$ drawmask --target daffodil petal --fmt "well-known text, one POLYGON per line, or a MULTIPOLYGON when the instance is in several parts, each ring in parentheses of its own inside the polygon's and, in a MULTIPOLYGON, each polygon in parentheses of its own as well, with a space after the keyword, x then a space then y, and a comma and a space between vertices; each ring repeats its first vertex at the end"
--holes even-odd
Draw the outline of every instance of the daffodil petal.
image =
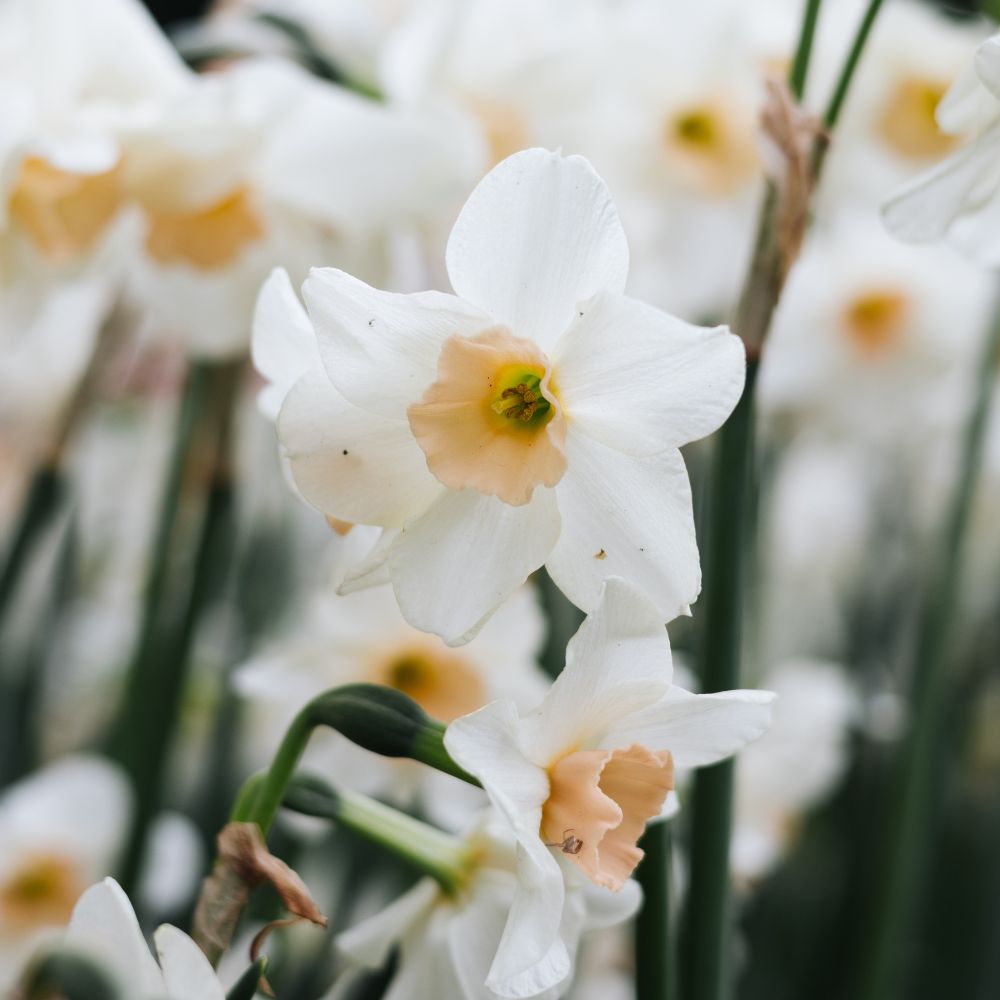
POLYGON ((94 954, 107 964, 119 982, 139 996, 157 996, 165 990, 163 977, 147 946, 131 904, 121 887, 110 877, 88 889, 77 902, 65 936, 65 945, 94 954))
POLYGON ((606 185, 586 160, 578 156, 564 157, 540 148, 517 153, 496 166, 476 187, 458 217, 448 243, 446 261, 452 285, 458 295, 484 309, 498 321, 505 323, 516 336, 532 339, 548 351, 574 318, 576 305, 603 289, 621 293, 628 273, 628 247, 622 226, 606 185))
POLYGON ((677 767, 700 767, 715 763, 732 755, 763 734, 770 726, 774 694, 768 691, 740 690, 708 694, 695 694, 674 686, 665 698, 628 718, 607 733, 600 745, 609 749, 624 747, 636 743, 654 749, 669 750, 677 767))
POLYGON ((363 410, 342 397, 322 372, 312 372, 302 377, 289 392, 278 417, 278 436, 286 452, 293 479, 305 499, 322 512, 345 521, 394 527, 428 509, 443 488, 427 470, 423 455, 404 422, 385 418, 363 410))
POLYGON ((377 290, 341 271, 331 268, 313 269, 303 286, 303 296, 317 334, 319 351, 331 382, 344 397, 363 409, 386 418, 405 419, 408 406, 420 399, 426 387, 435 381, 440 347, 452 335, 472 336, 494 324, 484 314, 451 295, 433 291, 411 294, 400 294, 377 290))
POLYGON ((559 515, 553 490, 537 488, 529 504, 512 506, 473 490, 445 491, 423 515, 406 524, 389 553, 390 575, 403 616, 418 629, 435 633, 454 646, 471 640, 492 612, 546 559, 559 537, 559 515))
POLYGON ((705 328, 694 326, 632 298, 603 292, 579 306, 577 318, 558 343, 552 357, 554 378, 565 413, 577 430, 615 449, 638 455, 649 455, 702 438, 717 429, 732 412, 742 391, 745 373, 745 354, 742 342, 725 327, 705 328))
POLYGON ((545 564, 554 581, 574 604, 588 611, 596 606, 604 579, 618 575, 641 588, 659 609, 663 623, 685 613, 700 591, 700 564, 695 536, 691 490, 683 458, 673 448, 646 458, 631 457, 576 432, 571 428, 567 438, 568 471, 556 488, 562 525, 559 541, 545 564))
POLYGON ((155 943, 168 995, 173 1000, 225 1000, 225 993, 206 957, 190 937, 173 926, 164 924, 155 931, 155 943))
POLYGON ((268 383, 258 396, 257 403, 262 413, 271 420, 276 420, 284 399, 296 381, 307 371, 321 371, 321 362, 314 331, 304 308, 293 288, 287 272, 281 268, 276 268, 264 283, 258 296, 253 324, 252 355, 254 366, 268 383))
POLYGON ((560 673, 537 710, 524 720, 524 743, 539 766, 548 766, 553 758, 596 739, 619 718, 625 717, 664 696, 672 678, 671 652, 661 613, 641 591, 619 578, 612 578, 604 584, 596 607, 569 642, 565 669, 560 673))

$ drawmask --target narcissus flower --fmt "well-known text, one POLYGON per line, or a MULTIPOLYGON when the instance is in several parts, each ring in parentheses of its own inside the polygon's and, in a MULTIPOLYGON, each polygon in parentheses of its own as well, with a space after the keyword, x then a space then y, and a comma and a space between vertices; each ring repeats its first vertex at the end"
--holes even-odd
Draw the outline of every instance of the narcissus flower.
POLYGON ((99 962, 113 977, 123 995, 135 1000, 225 1000, 225 992, 207 959, 191 938, 171 925, 161 925, 154 934, 158 963, 151 955, 129 900, 121 888, 113 879, 108 878, 86 890, 76 906, 62 944, 65 948, 81 952, 99 962))
POLYGON ((566 972, 570 957, 557 946, 565 900, 565 880, 561 863, 568 862, 598 885, 617 892, 624 886, 643 855, 637 844, 647 822, 660 816, 674 783, 674 768, 709 765, 736 752, 768 728, 772 693, 742 690, 697 696, 672 685, 671 650, 658 610, 643 594, 621 579, 606 582, 596 608, 567 647, 567 665, 537 709, 523 717, 511 702, 498 701, 449 725, 444 742, 453 759, 478 779, 518 840, 518 892, 486 984, 501 994, 529 968, 557 983, 566 972))
POLYGON ((336 269, 315 269, 303 287, 308 318, 279 274, 262 291, 254 337, 272 342, 314 326, 322 362, 295 380, 281 407, 277 431, 299 491, 314 507, 339 520, 379 525, 385 530, 367 566, 374 579, 389 576, 405 618, 455 645, 471 638, 502 600, 542 563, 574 604, 592 609, 607 575, 621 575, 640 585, 655 600, 661 624, 683 612, 699 593, 700 575, 689 483, 679 446, 714 431, 731 412, 743 387, 743 345, 725 328, 696 328, 622 294, 628 270, 628 244, 607 188, 586 160, 535 149, 516 154, 497 166, 472 193, 452 231, 446 253, 455 296, 436 292, 402 295, 378 291, 336 269))
POLYGON ((130 796, 127 780, 119 769, 98 757, 68 757, 11 786, 0 799, 0 994, 5 996, 33 949, 55 930, 65 926, 82 891, 112 868, 128 827, 130 796))
MULTIPOLYGON (((386 996, 397 998, 447 997, 456 1000, 492 1000, 495 996, 552 1000, 564 995, 582 933, 612 926, 626 920, 637 910, 641 894, 634 883, 617 896, 602 892, 572 870, 566 872, 566 901, 551 952, 555 959, 551 965, 547 960, 526 968, 501 986, 487 979, 497 948, 504 948, 504 928, 517 898, 516 855, 512 836, 490 813, 465 838, 464 847, 470 860, 469 879, 454 894, 448 895, 430 878, 424 879, 385 909, 339 936, 337 946, 352 963, 377 969, 386 963, 394 947, 399 946, 399 961, 386 996)), ((327 1000, 344 995, 338 985, 327 1000)))
POLYGON ((958 247, 989 266, 1000 264, 1000 243, 996 221, 1000 208, 1000 44, 1000 35, 996 35, 981 44, 977 50, 973 69, 960 76, 937 107, 937 121, 943 132, 950 135, 972 137, 957 152, 898 192, 885 206, 884 215, 889 228, 902 239, 919 242, 941 239, 948 235, 958 247))

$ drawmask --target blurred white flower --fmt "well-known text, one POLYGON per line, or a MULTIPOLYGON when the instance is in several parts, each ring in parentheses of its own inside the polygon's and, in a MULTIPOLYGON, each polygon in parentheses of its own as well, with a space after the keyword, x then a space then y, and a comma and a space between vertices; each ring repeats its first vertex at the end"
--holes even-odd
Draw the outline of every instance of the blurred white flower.
MULTIPOLYGON (((902 184, 955 150, 962 138, 939 124, 937 110, 943 98, 965 69, 978 42, 984 37, 985 22, 955 19, 919 0, 889 0, 880 12, 850 89, 824 169, 820 213, 828 216, 840 211, 850 199, 873 207, 902 184)), ((846 51, 866 6, 861 0, 844 0, 828 7, 819 30, 810 96, 826 104, 846 51)))
POLYGON ((767 413, 794 417, 802 425, 825 428, 879 446, 892 439, 896 450, 907 443, 924 450, 928 435, 955 427, 955 418, 963 411, 969 368, 991 307, 991 291, 989 279, 947 248, 916 248, 903 245, 883 232, 873 217, 845 212, 831 228, 816 230, 792 273, 777 310, 762 362, 759 390, 761 410, 767 413))
POLYGON ((810 660, 790 660, 764 676, 763 683, 777 695, 772 724, 767 733, 741 753, 737 759, 734 831, 731 847, 731 866, 740 879, 750 880, 761 877, 790 846, 800 815, 827 795, 840 778, 846 765, 848 729, 858 710, 856 694, 843 668, 836 664, 810 660))
POLYGON ((636 844, 648 821, 659 816, 674 785, 674 767, 699 767, 734 754, 768 728, 773 694, 761 691, 733 691, 698 696, 672 685, 670 646, 658 610, 640 591, 615 577, 605 584, 596 608, 567 646, 567 665, 537 709, 523 717, 512 702, 496 702, 449 725, 444 744, 455 761, 480 780, 491 801, 518 839, 518 893, 487 982, 495 991, 504 992, 531 969, 538 989, 553 987, 569 974, 571 961, 557 934, 565 906, 565 861, 601 887, 620 891, 643 856, 636 844))
POLYGON ((969 138, 962 147, 936 167, 901 189, 884 205, 884 217, 891 230, 904 240, 918 242, 939 240, 947 236, 959 248, 985 265, 996 266, 1000 261, 1000 241, 996 224, 1000 206, 1000 40, 1000 34, 982 43, 977 50, 972 68, 959 77, 937 109, 937 121, 946 134, 969 138))
MULTIPOLYGON (((235 683, 252 710, 244 728, 265 765, 292 718, 311 698, 340 685, 361 682, 384 684, 411 696, 432 717, 447 723, 500 697, 526 708, 539 702, 548 685, 536 662, 544 636, 544 622, 532 587, 522 587, 507 600, 472 642, 458 650, 450 649, 438 638, 416 630, 402 619, 390 588, 383 586, 340 597, 329 591, 316 593, 288 628, 285 640, 279 640, 238 670, 235 683)), ((466 825, 470 805, 481 803, 480 792, 433 770, 404 761, 375 758, 339 737, 322 731, 314 735, 305 759, 341 784, 406 805, 416 804, 439 822, 455 830, 466 825)))
POLYGON ((114 863, 128 828, 131 796, 126 777, 118 768, 101 758, 80 756, 64 758, 9 787, 0 798, 0 993, 12 985, 34 948, 68 921, 78 898, 91 882, 106 875, 114 863))
POLYGON ((471 856, 478 858, 466 884, 454 897, 446 895, 432 879, 423 879, 390 906, 337 937, 337 947, 356 964, 373 968, 383 967, 395 945, 400 947, 400 957, 387 996, 411 999, 439 996, 457 1000, 492 1000, 496 997, 555 999, 563 994, 573 966, 581 934, 588 930, 612 926, 628 918, 637 910, 641 893, 633 882, 618 896, 602 893, 570 870, 566 872, 566 897, 555 932, 560 961, 553 964, 531 962, 529 951, 513 959, 521 958, 520 968, 501 983, 492 978, 491 966, 498 951, 510 951, 505 928, 518 912, 517 857, 511 837, 500 827, 489 828, 482 825, 465 839, 471 856))
POLYGON ((154 934, 158 962, 151 955, 129 900, 118 884, 110 877, 86 890, 74 909, 71 921, 62 941, 63 948, 85 954, 101 964, 129 1000, 225 1000, 225 992, 207 959, 191 938, 171 925, 161 925, 154 934))
POLYGON ((568 598, 585 609, 594 606, 603 578, 616 573, 639 583, 656 600, 663 622, 686 610, 701 586, 689 484, 678 446, 708 434, 722 423, 739 398, 744 376, 743 346, 726 328, 698 329, 621 294, 629 265, 627 244, 607 188, 585 160, 532 149, 503 161, 474 190, 452 230, 446 259, 457 297, 434 292, 404 296, 378 291, 338 270, 315 269, 304 287, 308 318, 282 278, 273 279, 262 294, 255 336, 275 342, 291 330, 300 340, 313 323, 323 365, 298 378, 282 405, 277 429, 301 495, 330 517, 386 528, 367 569, 386 565, 403 614, 411 623, 456 645, 471 638, 508 594, 543 563, 568 598))
POLYGON ((247 348, 256 289, 271 268, 280 263, 303 276, 308 262, 331 259, 376 278, 389 278, 392 234, 449 215, 473 173, 474 152, 449 115, 393 110, 315 79, 303 71, 277 61, 252 60, 197 78, 153 120, 132 128, 125 137, 124 181, 142 209, 145 253, 135 265, 134 292, 153 312, 153 322, 161 331, 185 339, 194 354, 218 356, 233 354, 247 348))

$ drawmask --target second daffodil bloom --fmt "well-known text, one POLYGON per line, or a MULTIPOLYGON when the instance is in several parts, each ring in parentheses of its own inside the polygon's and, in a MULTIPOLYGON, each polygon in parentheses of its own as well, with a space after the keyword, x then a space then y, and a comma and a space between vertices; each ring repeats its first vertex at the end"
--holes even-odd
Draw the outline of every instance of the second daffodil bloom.
POLYGON ((565 899, 565 863, 573 865, 600 887, 621 891, 643 855, 637 844, 647 822, 661 815, 674 784, 674 769, 714 764, 763 734, 770 722, 772 693, 740 690, 699 696, 672 685, 671 649, 657 609, 638 589, 615 577, 606 582, 596 608, 567 646, 567 665, 537 709, 523 717, 511 702, 498 701, 449 725, 444 742, 452 758, 478 779, 518 840, 518 890, 486 984, 500 995, 520 997, 509 986, 530 976, 539 991, 562 979, 571 961, 558 937, 565 899))
POLYGON ((307 317, 279 273, 262 291, 254 337, 267 343, 283 336, 298 342, 313 326, 323 367, 312 366, 290 387, 278 418, 278 434, 301 495, 328 516, 386 529, 366 567, 373 580, 390 577, 404 617, 455 645, 469 640, 504 598, 542 564, 572 602, 592 609, 607 575, 626 576, 655 600, 661 625, 686 610, 700 590, 700 573, 689 482, 679 447, 716 429, 732 411, 742 389, 745 367, 742 343, 725 328, 697 328, 623 295, 628 268, 628 246, 608 189, 587 161, 534 148, 507 158, 480 182, 455 222, 447 247, 447 268, 456 295, 432 292, 404 295, 379 291, 336 269, 314 269, 303 287, 307 317))

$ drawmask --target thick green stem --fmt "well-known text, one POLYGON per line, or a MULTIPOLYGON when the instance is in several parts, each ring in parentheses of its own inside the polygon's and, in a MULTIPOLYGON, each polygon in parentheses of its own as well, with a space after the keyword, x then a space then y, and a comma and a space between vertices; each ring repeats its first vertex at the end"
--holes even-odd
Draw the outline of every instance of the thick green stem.
POLYGON ((122 884, 128 892, 138 875, 149 826, 159 808, 168 752, 177 723, 188 672, 191 642, 219 575, 226 565, 233 499, 229 457, 232 413, 242 365, 235 363, 196 365, 189 376, 160 514, 138 643, 129 670, 125 696, 119 713, 114 752, 132 777, 137 803, 121 875, 122 884), (194 566, 177 568, 176 553, 189 547, 194 549, 194 566), (195 504, 195 516, 184 518, 181 510, 186 499, 195 504))
POLYGON ((999 307, 980 358, 974 404, 965 429, 958 475, 925 594, 910 693, 910 728, 902 746, 893 778, 884 853, 870 913, 860 991, 856 995, 862 1000, 881 1000, 903 994, 899 982, 904 948, 919 901, 933 840, 935 814, 939 799, 939 763, 948 745, 949 670, 960 603, 962 567, 969 519, 981 467, 984 442, 996 379, 996 365, 1000 349, 1000 311, 999 307))
MULTIPOLYGON (((741 602, 753 455, 754 403, 757 361, 749 359, 745 388, 735 411, 719 433, 710 473, 707 551, 703 597, 702 690, 709 693, 738 687, 740 670, 741 602)), ((694 782, 690 855, 691 881, 687 904, 683 977, 684 995, 691 1000, 719 1000, 731 994, 730 952, 731 926, 729 883, 729 845, 732 807, 733 763, 728 761, 698 771, 694 782)))
POLYGON ((636 1000, 673 1000, 676 994, 674 956, 676 952, 672 945, 670 897, 672 846, 672 829, 669 821, 648 826, 640 845, 645 853, 637 873, 637 878, 643 890, 643 904, 636 921, 635 936, 635 968, 636 1000))
POLYGON ((283 803, 287 808, 309 815, 331 819, 390 852, 418 871, 436 879, 446 893, 457 893, 467 879, 469 863, 465 846, 462 841, 382 803, 356 792, 322 788, 313 780, 296 779, 288 788, 283 803))

